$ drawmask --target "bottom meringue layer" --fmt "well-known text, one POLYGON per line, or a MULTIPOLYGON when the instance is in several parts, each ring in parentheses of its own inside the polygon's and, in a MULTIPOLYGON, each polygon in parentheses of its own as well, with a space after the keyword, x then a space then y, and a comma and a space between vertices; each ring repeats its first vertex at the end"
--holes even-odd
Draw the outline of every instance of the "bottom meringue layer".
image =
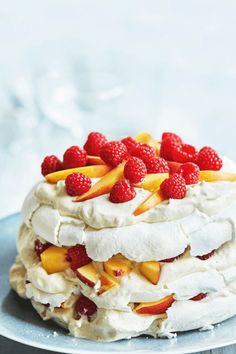
MULTIPOLYGON (((205 298, 200 301, 182 300, 175 301, 172 306, 168 309, 165 315, 142 315, 127 311, 99 308, 98 309, 95 317, 89 320, 86 316, 82 316, 79 320, 74 318, 74 305, 78 297, 75 293, 71 294, 68 299, 64 302, 62 307, 50 307, 32 299, 31 300, 32 305, 42 318, 44 320, 52 319, 61 326, 69 330, 71 334, 77 337, 100 341, 113 341, 121 339, 127 339, 145 334, 154 337, 165 337, 169 338, 175 335, 176 332, 192 330, 212 325, 223 321, 235 315, 236 313, 236 280, 224 288, 217 292, 211 293, 205 298)), ((23 298, 28 298, 26 286, 26 269, 18 256, 16 261, 12 267, 10 273, 10 282, 13 289, 23 298)))

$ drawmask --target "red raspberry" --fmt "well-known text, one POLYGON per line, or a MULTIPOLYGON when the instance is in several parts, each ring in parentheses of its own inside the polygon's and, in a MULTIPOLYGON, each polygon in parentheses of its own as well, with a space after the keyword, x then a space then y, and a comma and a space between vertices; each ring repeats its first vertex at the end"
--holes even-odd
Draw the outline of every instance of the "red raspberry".
POLYGON ((181 256, 182 255, 178 255, 178 256, 170 258, 165 259, 160 261, 160 262, 171 263, 173 262, 181 256))
POLYGON ((91 316, 97 311, 97 307, 95 303, 88 298, 83 295, 81 295, 77 301, 75 305, 75 311, 76 315, 83 316, 81 315, 91 316))
POLYGON ((169 132, 164 132, 162 135, 162 141, 166 140, 166 139, 174 141, 178 144, 183 144, 183 141, 182 140, 177 134, 169 132))
POLYGON ((199 168, 196 164, 189 162, 181 165, 177 172, 178 174, 184 178, 187 185, 193 184, 197 184, 199 181, 200 172, 199 168))
POLYGON ((73 271, 76 271, 78 267, 79 268, 91 262, 92 260, 88 257, 85 246, 81 245, 76 245, 78 246, 74 246, 68 249, 67 254, 67 259, 70 263, 70 266, 73 271))
POLYGON ((175 162, 185 163, 186 162, 196 162, 198 158, 198 153, 195 147, 191 145, 187 144, 182 144, 184 145, 175 146, 172 151, 172 157, 175 162))
POLYGON ((144 178, 147 172, 147 169, 145 163, 140 159, 136 157, 131 157, 126 163, 124 169, 124 177, 130 181, 132 183, 137 184, 135 183, 140 183, 144 178))
POLYGON ((169 161, 171 161, 173 160, 172 153, 173 149, 179 146, 181 146, 181 144, 178 140, 167 138, 161 142, 160 152, 160 156, 165 159, 169 161))
POLYGON ((63 156, 63 165, 64 169, 68 169, 73 168, 85 166, 87 162, 87 155, 86 151, 77 146, 72 146, 66 150, 63 156))
POLYGON ((206 297, 208 295, 205 293, 199 293, 199 294, 191 298, 190 300, 195 301, 199 301, 206 297))
POLYGON ((118 165, 124 160, 127 158, 128 154, 127 148, 126 147, 122 142, 118 141, 111 141, 102 146, 100 150, 100 156, 104 162, 114 167, 118 165))
POLYGON ((43 176, 47 175, 47 174, 55 172, 63 169, 63 167, 62 162, 54 155, 50 155, 52 156, 46 156, 43 161, 41 165, 41 172, 43 176))
POLYGON ((117 182, 114 185, 111 190, 109 200, 114 203, 121 203, 129 201, 133 199, 136 195, 136 194, 135 190, 127 179, 122 179, 117 182))
POLYGON ((209 147, 205 146, 207 147, 203 147, 199 152, 198 160, 197 162, 200 169, 201 170, 220 170, 223 164, 222 160, 213 148, 209 147))
POLYGON ((43 243, 38 239, 36 239, 34 243, 34 249, 37 255, 40 256, 41 253, 45 251, 45 250, 51 246, 51 243, 47 242, 43 243))
POLYGON ((99 156, 100 151, 101 147, 107 143, 107 139, 102 133, 98 132, 91 132, 88 136, 86 141, 83 147, 85 151, 86 151, 88 155, 99 156))
POLYGON ((134 150, 138 143, 131 137, 129 136, 127 137, 122 139, 121 142, 125 145, 127 149, 129 154, 132 154, 133 149, 134 150))
POLYGON ((153 158, 146 162, 147 172, 150 173, 169 173, 169 168, 168 164, 166 160, 160 157, 156 158, 153 158))
POLYGON ((213 256, 215 254, 215 250, 214 250, 209 253, 201 256, 197 256, 197 258, 199 258, 201 260, 206 260, 213 256))
POLYGON ((160 188, 164 195, 169 198, 176 199, 182 199, 185 197, 186 193, 186 187, 185 180, 181 176, 176 173, 170 177, 165 180, 161 183, 160 188))
POLYGON ((81 195, 88 191, 91 187, 91 185, 92 183, 90 178, 81 173, 73 173, 66 177, 66 178, 65 182, 66 190, 69 195, 74 196, 81 195))
POLYGON ((145 163, 149 161, 151 159, 155 158, 155 149, 149 145, 147 144, 138 143, 132 153, 132 155, 139 158, 145 162, 145 163))

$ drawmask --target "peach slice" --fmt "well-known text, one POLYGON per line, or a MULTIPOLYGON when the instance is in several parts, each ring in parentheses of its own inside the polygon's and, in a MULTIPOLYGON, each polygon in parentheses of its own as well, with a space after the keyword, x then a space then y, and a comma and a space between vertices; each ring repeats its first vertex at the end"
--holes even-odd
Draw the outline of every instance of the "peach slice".
POLYGON ((167 178, 169 177, 169 174, 167 173, 154 173, 152 174, 147 174, 141 183, 135 185, 135 187, 144 189, 152 192, 160 187, 161 183, 167 178))
POLYGON ((99 278, 99 274, 93 262, 90 263, 85 265, 79 268, 77 268, 76 273, 78 278, 84 283, 90 287, 94 287, 99 278))
POLYGON ((175 300, 174 301, 173 295, 169 295, 157 301, 153 302, 142 303, 137 306, 134 310, 137 314, 149 315, 153 315, 162 314, 166 312, 166 311, 172 304, 175 300))
POLYGON ((104 164, 105 166, 105 162, 98 156, 95 156, 89 155, 87 157, 87 165, 102 165, 104 164))
POLYGON ((128 274, 132 269, 132 264, 129 260, 122 256, 114 256, 107 261, 103 263, 103 266, 106 273, 117 278, 128 274))
POLYGON ((168 161, 167 160, 170 171, 170 174, 176 173, 182 164, 183 163, 180 163, 172 161, 168 161))
POLYGON ((99 196, 110 192, 114 184, 123 177, 123 174, 125 162, 124 162, 119 165, 110 171, 91 187, 89 191, 80 196, 76 197, 74 201, 76 202, 80 202, 88 200, 99 196))
POLYGON ((63 247, 59 247, 52 245, 40 254, 41 262, 42 262, 42 266, 47 272, 49 274, 60 272, 64 271, 70 267, 70 263, 66 260, 67 252, 67 248, 63 247))
POLYGON ((102 177, 110 171, 111 169, 112 168, 108 166, 103 164, 102 165, 98 165, 81 167, 63 170, 52 173, 45 176, 46 180, 50 183, 54 183, 54 184, 61 180, 65 180, 67 176, 73 173, 82 173, 88 177, 93 178, 97 178, 102 177))
POLYGON ((152 283, 156 285, 158 282, 160 277, 160 273, 161 269, 160 264, 158 261, 148 261, 140 263, 139 268, 139 270, 143 276, 147 279, 152 283))
POLYGON ((209 182, 222 181, 229 181, 233 182, 236 181, 236 173, 230 173, 218 171, 204 170, 205 171, 200 171, 200 180, 203 181, 209 182))
POLYGON ((118 285, 114 278, 109 275, 104 273, 100 276, 100 280, 101 284, 98 293, 100 295, 118 285))
POLYGON ((134 216, 137 216, 155 207, 155 206, 168 199, 168 198, 164 196, 160 189, 158 189, 152 193, 136 208, 133 213, 134 216))
POLYGON ((134 137, 134 141, 135 140, 138 142, 150 145, 151 146, 155 149, 156 155, 157 156, 159 156, 160 150, 160 143, 153 139, 153 138, 148 132, 144 131, 139 133, 134 137))

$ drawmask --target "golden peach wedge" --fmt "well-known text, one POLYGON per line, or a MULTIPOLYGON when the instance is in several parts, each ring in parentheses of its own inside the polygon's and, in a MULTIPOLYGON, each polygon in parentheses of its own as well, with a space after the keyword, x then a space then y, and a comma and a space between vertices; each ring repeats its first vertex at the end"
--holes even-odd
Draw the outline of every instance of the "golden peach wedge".
POLYGON ((151 146, 155 149, 155 152, 156 156, 159 156, 160 150, 160 143, 153 139, 149 132, 144 131, 139 133, 134 137, 134 140, 140 143, 147 144, 151 146))
POLYGON ((93 262, 90 263, 85 265, 79 268, 77 268, 76 273, 78 278, 84 283, 90 287, 94 287, 99 278, 99 274, 93 262))
POLYGON ((168 199, 163 194, 159 188, 157 191, 155 191, 148 196, 135 210, 133 213, 134 216, 136 216, 140 215, 145 212, 153 208, 162 202, 168 199))
POLYGON ((80 202, 88 200, 110 192, 114 184, 122 178, 123 178, 123 174, 125 162, 116 167, 110 171, 105 175, 96 183, 91 187, 89 191, 80 196, 76 197, 74 201, 76 202, 80 202))
POLYGON ((209 182, 222 181, 226 181, 235 182, 236 180, 236 173, 230 173, 218 171, 206 170, 204 171, 200 171, 200 180, 203 181, 209 182))
POLYGON ((138 314, 149 315, 156 315, 165 313, 170 306, 171 306, 174 301, 173 295, 169 295, 157 301, 153 302, 142 303, 137 306, 134 310, 134 312, 138 314))
POLYGON ((162 182, 169 177, 169 174, 167 173, 154 173, 152 174, 147 174, 141 183, 135 185, 135 187, 140 188, 142 188, 151 192, 159 188, 162 182))
POLYGON ((66 271, 65 270, 70 267, 70 263, 67 260, 67 248, 63 247, 59 247, 52 245, 40 254, 41 262, 42 262, 42 266, 47 272, 49 274, 66 271))
POLYGON ((121 277, 128 274, 132 269, 132 265, 131 261, 130 261, 124 257, 120 256, 121 257, 115 256, 114 256, 107 261, 103 263, 103 266, 106 273, 117 278, 121 277))
POLYGON ((160 273, 161 269, 160 264, 158 261, 147 261, 139 264, 139 270, 142 275, 153 284, 156 285, 158 282, 160 277, 160 273))
POLYGON ((105 273, 103 274, 101 274, 100 279, 99 277, 101 284, 98 293, 100 295, 109 290, 118 285, 118 284, 113 277, 105 273))
POLYGON ((106 174, 112 169, 108 166, 104 164, 101 165, 87 166, 69 169, 59 171, 52 173, 51 173, 45 176, 46 180, 50 183, 54 183, 54 184, 61 180, 65 180, 67 176, 68 176, 73 173, 81 173, 91 178, 98 178, 102 177, 106 174))
POLYGON ((87 165, 102 165, 106 163, 98 156, 95 156, 89 155, 87 157, 87 165))

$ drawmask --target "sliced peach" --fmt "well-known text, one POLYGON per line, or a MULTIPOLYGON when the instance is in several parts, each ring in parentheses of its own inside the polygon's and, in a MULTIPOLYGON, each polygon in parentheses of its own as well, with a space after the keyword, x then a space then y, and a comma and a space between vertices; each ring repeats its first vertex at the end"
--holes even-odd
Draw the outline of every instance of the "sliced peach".
POLYGON ((88 200, 99 196, 110 192, 114 184, 123 177, 123 173, 125 162, 116 167, 110 171, 91 187, 89 191, 80 196, 76 197, 75 202, 80 202, 88 200))
POLYGON ((91 178, 98 178, 103 176, 112 169, 110 167, 106 165, 102 164, 103 165, 87 166, 81 167, 63 170, 52 173, 45 176, 47 182, 52 183, 56 183, 61 180, 65 180, 67 176, 73 173, 82 173, 87 176, 91 178))
POLYGON ((87 157, 87 165, 102 165, 106 163, 98 156, 95 156, 89 155, 87 157))
POLYGON ((155 315, 165 313, 167 309, 171 306, 174 301, 173 295, 169 295, 157 301, 153 302, 142 303, 137 306, 134 310, 135 313, 146 315, 155 315))
POLYGON ((160 185, 165 179, 169 177, 169 174, 167 173, 154 173, 152 174, 147 174, 144 179, 140 184, 136 184, 135 187, 140 188, 142 188, 152 192, 160 187, 160 185))
POLYGON ((160 273, 161 269, 160 264, 158 261, 148 261, 140 263, 139 268, 139 270, 143 276, 149 280, 152 283, 156 285, 158 282, 160 277, 160 273))
POLYGON ((107 261, 103 263, 104 271, 105 269, 106 273, 117 278, 128 274, 132 269, 132 264, 129 260, 122 256, 118 257, 116 256, 114 256, 107 261))
POLYGON ((119 284, 115 281, 115 279, 109 275, 104 273, 100 276, 100 280, 101 284, 98 293, 100 295, 114 287, 119 284))
POLYGON ((203 181, 209 182, 222 181, 229 181, 233 182, 236 181, 236 173, 229 173, 218 171, 214 171, 206 170, 204 171, 200 171, 200 180, 203 181))
POLYGON ((180 163, 172 161, 168 161, 167 160, 170 171, 170 174, 176 173, 182 164, 183 163, 180 163))
POLYGON ((67 254, 67 248, 63 247, 59 247, 52 245, 40 254, 41 262, 42 262, 42 266, 47 272, 49 274, 66 271, 66 269, 70 267, 70 263, 66 260, 67 254))
POLYGON ((139 133, 134 137, 134 141, 135 140, 138 142, 150 145, 150 146, 154 147, 156 155, 157 156, 159 156, 160 148, 160 143, 153 139, 153 138, 148 132, 144 131, 139 133))
POLYGON ((77 277, 84 283, 90 287, 94 287, 99 278, 99 274, 93 262, 90 263, 86 265, 81 267, 76 270, 77 277))
POLYGON ((134 216, 137 216, 153 208, 157 205, 166 200, 168 199, 163 195, 163 194, 160 189, 158 189, 152 193, 137 207, 133 213, 134 216))

